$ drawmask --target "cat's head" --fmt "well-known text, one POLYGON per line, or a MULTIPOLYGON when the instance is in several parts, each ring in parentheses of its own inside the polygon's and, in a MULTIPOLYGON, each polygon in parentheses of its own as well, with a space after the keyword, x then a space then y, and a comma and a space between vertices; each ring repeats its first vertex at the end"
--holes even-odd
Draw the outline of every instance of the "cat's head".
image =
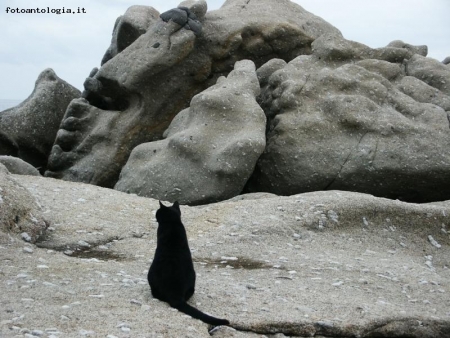
POLYGON ((180 221, 181 215, 180 205, 179 205, 178 201, 175 201, 172 206, 166 206, 160 201, 159 200, 160 207, 157 211, 156 214, 156 218, 158 222, 180 221))

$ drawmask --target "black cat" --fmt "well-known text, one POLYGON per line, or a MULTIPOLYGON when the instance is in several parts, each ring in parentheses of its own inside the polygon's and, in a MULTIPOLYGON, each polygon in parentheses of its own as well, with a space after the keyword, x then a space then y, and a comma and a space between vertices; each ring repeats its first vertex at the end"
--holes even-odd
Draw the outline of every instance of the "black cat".
POLYGON ((160 202, 160 208, 156 213, 156 218, 158 223, 157 236, 157 247, 155 253, 154 259, 149 270, 148 279, 153 297, 165 302, 169 303, 171 307, 175 308, 184 313, 211 325, 229 325, 229 320, 215 318, 206 314, 187 304, 187 300, 192 296, 195 290, 195 281, 196 277, 193 265, 191 253, 188 244, 186 232, 183 224, 181 221, 181 211, 177 201, 170 207, 165 206, 160 202))

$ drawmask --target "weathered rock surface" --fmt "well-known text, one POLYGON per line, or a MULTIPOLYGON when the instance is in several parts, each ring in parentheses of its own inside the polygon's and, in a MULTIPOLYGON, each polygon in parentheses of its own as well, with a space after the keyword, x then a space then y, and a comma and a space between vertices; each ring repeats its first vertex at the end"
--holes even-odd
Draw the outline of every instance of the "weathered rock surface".
POLYGON ((446 95, 450 95, 450 68, 435 59, 423 57, 419 55, 414 55, 406 64, 406 71, 407 75, 413 76, 419 79, 433 87, 436 88, 446 95))
POLYGON ((18 157, 44 172, 47 164, 47 160, 54 142, 56 134, 58 130, 66 109, 70 101, 76 97, 80 97, 81 93, 75 88, 58 77, 52 69, 46 69, 41 73, 36 81, 34 90, 30 96, 18 106, 8 109, 0 113, 0 155, 9 155, 18 157))
POLYGON ((262 191, 286 195, 310 191, 338 189, 363 192, 394 199, 421 202, 450 199, 450 135, 448 115, 450 108, 450 80, 448 67, 435 60, 413 53, 414 47, 398 48, 396 42, 385 48, 375 49, 345 39, 337 35, 324 35, 313 42, 313 55, 299 57, 287 64, 281 60, 272 60, 257 71, 263 88, 259 100, 269 120, 266 150, 259 160, 256 170, 248 186, 248 191, 262 191))
POLYGON ((9 172, 13 174, 25 175, 29 175, 40 176, 39 172, 36 168, 24 161, 19 158, 11 156, 0 156, 0 163, 4 165, 9 172))
POLYGON ((145 33, 151 25, 155 23, 159 17, 159 13, 157 10, 149 6, 135 5, 128 8, 124 15, 118 17, 114 26, 112 37, 111 44, 104 56, 102 60, 102 65, 111 59, 130 45, 141 35, 145 33))
POLYGON ((20 234, 23 240, 33 243, 44 233, 48 226, 48 222, 44 219, 41 208, 29 191, 19 184, 9 172, 4 165, 0 163, 0 244, 9 242, 7 234, 20 234))
MULTIPOLYGON (((450 273, 449 202, 416 205, 350 192, 326 191, 283 197, 275 196, 254 200, 252 195, 241 201, 227 201, 200 207, 182 207, 182 215, 188 235, 197 273, 197 287, 191 303, 206 311, 228 319, 234 328, 220 328, 213 334, 217 337, 307 336, 372 337, 450 337, 450 273)), ((7 337, 42 331, 44 336, 52 334, 65 337, 96 336, 204 337, 209 337, 206 325, 174 310, 166 304, 152 299, 146 276, 156 245, 156 224, 154 213, 158 207, 157 201, 89 185, 31 176, 13 176, 36 196, 54 226, 36 247, 15 239, 0 246, 1 271, 0 276, 1 292, 0 335, 7 337)))
MULTIPOLYGON (((288 0, 264 0, 258 1, 228 0, 220 10, 206 13, 206 1, 187 1, 182 3, 178 9, 186 13, 182 8, 186 8, 195 15, 201 25, 202 32, 197 37, 192 30, 184 28, 172 20, 166 23, 161 19, 151 21, 148 29, 126 48, 112 58, 99 69, 92 72, 85 85, 84 100, 74 100, 68 109, 50 157, 47 176, 111 187, 116 184, 121 170, 133 149, 143 143, 159 140, 175 115, 188 106, 193 96, 213 85, 220 76, 228 74, 238 60, 249 59, 254 61, 257 67, 276 57, 289 61, 298 55, 311 53, 311 42, 324 33, 338 33, 337 29, 288 0)), ((140 27, 145 25, 135 24, 140 27)))
POLYGON ((230 198, 240 194, 253 171, 257 161, 265 147, 265 136, 266 118, 263 111, 256 101, 260 88, 253 62, 246 60, 237 62, 233 71, 225 78, 220 78, 217 84, 194 97, 189 108, 184 110, 177 115, 165 133, 165 140, 142 144, 133 150, 127 163, 123 169, 115 189, 122 191, 163 200, 178 201, 183 204, 205 204, 230 198))

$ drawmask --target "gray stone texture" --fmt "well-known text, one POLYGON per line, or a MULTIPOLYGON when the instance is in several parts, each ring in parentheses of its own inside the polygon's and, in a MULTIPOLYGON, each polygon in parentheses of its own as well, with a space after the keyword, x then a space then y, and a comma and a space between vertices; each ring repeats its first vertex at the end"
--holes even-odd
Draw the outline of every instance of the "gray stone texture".
POLYGON ((450 199, 450 134, 448 117, 450 80, 448 67, 439 62, 411 52, 414 48, 387 47, 375 49, 344 39, 338 35, 324 35, 313 42, 313 54, 309 56, 300 56, 287 64, 279 60, 273 60, 259 69, 258 73, 263 87, 259 101, 269 120, 266 150, 259 160, 254 174, 248 186, 250 192, 262 191, 285 195, 310 191, 338 189, 363 192, 389 198, 420 202, 450 199))
POLYGON ((110 46, 103 57, 101 64, 102 65, 111 59, 130 45, 141 35, 145 33, 148 29, 159 17, 159 13, 157 10, 149 6, 135 5, 128 8, 124 15, 118 17, 114 26, 111 42, 110 46))
POLYGON ((253 62, 245 60, 237 62, 233 71, 225 78, 219 78, 218 83, 194 97, 189 108, 182 111, 174 119, 164 135, 164 140, 142 144, 133 150, 127 163, 123 169, 115 189, 162 200, 177 201, 183 204, 205 204, 230 198, 240 194, 253 171, 257 160, 265 148, 265 136, 266 118, 263 111, 255 100, 260 88, 253 62))
POLYGON ((28 163, 24 161, 19 158, 12 156, 0 156, 0 163, 4 165, 8 170, 8 171, 13 174, 26 175, 41 176, 38 170, 34 167, 28 163))
POLYGON ((220 76, 226 76, 238 60, 251 59, 258 67, 273 58, 282 58, 289 61, 299 55, 311 53, 311 43, 323 33, 338 33, 337 29, 288 0, 269 0, 253 1, 233 0, 226 1, 222 8, 205 14, 207 7, 205 1, 187 1, 180 4, 196 15, 202 26, 202 33, 197 37, 191 30, 185 29, 171 20, 167 23, 160 19, 151 23, 147 30, 125 49, 106 62, 98 71, 94 71, 86 83, 85 100, 75 100, 68 109, 50 157, 47 176, 111 187, 117 183, 120 172, 134 148, 143 143, 159 140, 176 114, 188 107, 192 97, 214 84, 220 76))
POLYGON ((44 234, 48 226, 48 222, 44 218, 42 212, 41 207, 27 189, 20 184, 9 172, 4 165, 0 162, 0 245, 11 241, 8 238, 8 234, 14 234, 22 237, 23 240, 33 243, 37 241, 40 236, 44 234))
POLYGON ((46 69, 41 73, 36 81, 35 87, 31 95, 23 102, 17 106, 6 110, 0 113, 0 155, 9 155, 18 157, 36 167, 43 173, 47 165, 47 160, 54 142, 55 138, 66 109, 71 100, 75 98, 80 97, 81 93, 75 88, 58 77, 52 69, 46 69))
MULTIPOLYGON (((197 275, 196 291, 189 304, 201 304, 202 310, 230 319, 231 327, 222 327, 215 331, 213 337, 373 337, 450 338, 450 307, 449 230, 450 201, 428 204, 411 204, 352 192, 324 191, 284 197, 272 196, 256 199, 248 198, 195 207, 181 206, 182 218, 185 225, 197 275)), ((0 325, 0 337, 23 336, 27 330, 58 331, 60 337, 90 336, 95 337, 211 337, 206 324, 173 310, 167 303, 154 300, 145 277, 156 246, 157 223, 154 215, 159 206, 158 201, 90 185, 32 176, 14 176, 18 181, 32 193, 47 212, 53 228, 48 236, 36 246, 17 241, 1 244, 0 257, 4 262, 0 274, 2 314, 0 325)))

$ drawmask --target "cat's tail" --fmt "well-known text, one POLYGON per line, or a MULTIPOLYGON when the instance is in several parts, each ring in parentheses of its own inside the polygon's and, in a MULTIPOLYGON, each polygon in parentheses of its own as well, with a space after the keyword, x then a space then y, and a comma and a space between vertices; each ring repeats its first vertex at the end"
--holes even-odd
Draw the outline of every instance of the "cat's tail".
POLYGON ((229 325, 229 321, 225 319, 221 319, 210 316, 193 307, 185 302, 179 302, 181 303, 174 304, 170 304, 171 306, 184 313, 196 319, 198 319, 208 324, 216 326, 223 325, 229 325))

